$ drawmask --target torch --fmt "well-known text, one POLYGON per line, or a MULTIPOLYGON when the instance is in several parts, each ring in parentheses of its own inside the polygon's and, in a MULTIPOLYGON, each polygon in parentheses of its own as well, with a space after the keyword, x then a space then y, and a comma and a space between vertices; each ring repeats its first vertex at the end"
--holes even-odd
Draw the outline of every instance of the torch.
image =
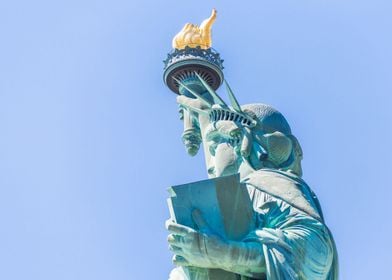
MULTIPOLYGON (((212 48, 211 31, 212 26, 216 18, 217 13, 214 8, 210 17, 202 22, 199 26, 193 24, 187 23, 183 28, 173 39, 172 45, 173 49, 168 55, 164 63, 164 70, 163 79, 168 88, 174 93, 192 98, 198 97, 213 102, 214 98, 205 87, 209 87, 216 91, 221 85, 224 80, 223 71, 223 61, 217 51, 212 48)), ((192 156, 196 154, 204 137, 205 126, 208 125, 208 117, 180 108, 184 124, 184 130, 182 138, 188 153, 192 156)), ((206 165, 208 169, 209 152, 205 150, 206 165)))

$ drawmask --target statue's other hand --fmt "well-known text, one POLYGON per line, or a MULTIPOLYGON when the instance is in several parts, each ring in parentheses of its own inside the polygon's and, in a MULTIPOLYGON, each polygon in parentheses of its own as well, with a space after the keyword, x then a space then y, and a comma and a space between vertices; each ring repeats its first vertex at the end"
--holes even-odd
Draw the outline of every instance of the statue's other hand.
POLYGON ((182 95, 178 95, 180 96, 177 96, 177 103, 191 111, 194 111, 200 113, 205 113, 209 112, 205 109, 209 109, 209 106, 204 102, 199 99, 190 98, 186 96, 182 95))
POLYGON ((194 210, 192 215, 195 222, 199 229, 199 231, 186 226, 175 223, 168 219, 166 226, 169 232, 168 240, 170 249, 175 255, 173 259, 174 263, 181 266, 191 266, 209 268, 220 268, 223 258, 228 255, 229 245, 221 238, 213 233, 210 228, 201 215, 200 210, 194 210))

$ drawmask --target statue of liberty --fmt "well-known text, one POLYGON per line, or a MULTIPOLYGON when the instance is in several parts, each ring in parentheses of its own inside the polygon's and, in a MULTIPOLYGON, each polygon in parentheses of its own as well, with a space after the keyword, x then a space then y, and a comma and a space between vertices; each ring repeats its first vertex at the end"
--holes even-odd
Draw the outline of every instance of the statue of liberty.
POLYGON ((222 63, 217 52, 211 48, 211 27, 217 15, 214 9, 211 17, 198 26, 188 23, 173 41, 174 50, 165 62, 165 81, 169 88, 179 94, 177 100, 184 125, 183 141, 189 154, 194 156, 202 144, 205 156, 207 173, 210 181, 238 174, 238 185, 247 191, 252 211, 252 227, 239 239, 230 239, 219 234, 217 228, 207 222, 209 214, 197 208, 191 209, 191 218, 196 226, 192 227, 180 223, 172 218, 167 221, 168 239, 170 250, 174 253, 173 261, 176 267, 169 276, 169 280, 202 279, 257 279, 280 280, 301 279, 310 280, 338 280, 337 253, 332 235, 325 223, 319 201, 314 193, 302 178, 301 160, 303 155, 301 147, 284 116, 271 106, 259 103, 241 106, 230 87, 223 78, 222 63), (221 83, 225 83, 230 105, 226 103, 216 91, 221 83))

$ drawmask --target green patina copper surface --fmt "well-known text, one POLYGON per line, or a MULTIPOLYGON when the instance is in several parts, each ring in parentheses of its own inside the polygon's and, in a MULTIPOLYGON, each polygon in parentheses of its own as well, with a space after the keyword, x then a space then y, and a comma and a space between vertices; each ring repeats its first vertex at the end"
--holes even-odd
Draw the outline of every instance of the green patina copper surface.
POLYGON ((338 279, 337 253, 332 235, 325 223, 318 199, 311 189, 302 178, 302 150, 288 123, 282 114, 270 106, 260 103, 240 106, 229 85, 225 81, 228 98, 232 104, 227 104, 215 91, 223 81, 222 63, 216 51, 212 57, 209 50, 193 49, 188 48, 181 51, 174 51, 166 61, 164 77, 166 84, 179 95, 177 100, 184 125, 183 141, 188 153, 194 156, 202 146, 205 157, 206 169, 209 180, 187 184, 171 188, 170 208, 171 216, 166 225, 169 232, 168 241, 174 256, 173 261, 176 266, 169 276, 169 280, 202 279, 252 279, 287 280, 291 279, 332 280, 338 279), (251 216, 247 215, 247 209, 251 209, 251 216), (247 217, 245 224, 241 217, 247 217), (176 69, 176 61, 181 61, 176 69))

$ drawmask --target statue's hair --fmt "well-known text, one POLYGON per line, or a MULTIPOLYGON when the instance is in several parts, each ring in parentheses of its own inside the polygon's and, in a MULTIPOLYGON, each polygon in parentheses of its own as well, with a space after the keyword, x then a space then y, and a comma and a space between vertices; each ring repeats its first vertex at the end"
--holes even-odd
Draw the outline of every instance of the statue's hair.
POLYGON ((286 135, 291 135, 291 129, 287 121, 281 113, 272 107, 268 105, 260 103, 255 103, 253 104, 249 104, 241 106, 241 109, 250 116, 257 121, 257 125, 256 129, 261 129, 267 133, 272 133, 277 131, 281 132, 286 135))
MULTIPOLYGON (((289 125, 287 121, 283 115, 278 111, 272 107, 268 105, 260 103, 253 104, 249 104, 241 106, 242 111, 257 121, 256 126, 252 128, 252 132, 256 134, 260 133, 263 134, 268 134, 272 133, 279 132, 283 134, 290 139, 292 148, 290 153, 291 155, 288 161, 279 164, 278 168, 282 170, 289 170, 298 175, 298 176, 302 176, 301 160, 303 156, 302 154, 302 150, 298 141, 292 133, 289 125)), ((270 143, 273 145, 275 143, 270 143)))

